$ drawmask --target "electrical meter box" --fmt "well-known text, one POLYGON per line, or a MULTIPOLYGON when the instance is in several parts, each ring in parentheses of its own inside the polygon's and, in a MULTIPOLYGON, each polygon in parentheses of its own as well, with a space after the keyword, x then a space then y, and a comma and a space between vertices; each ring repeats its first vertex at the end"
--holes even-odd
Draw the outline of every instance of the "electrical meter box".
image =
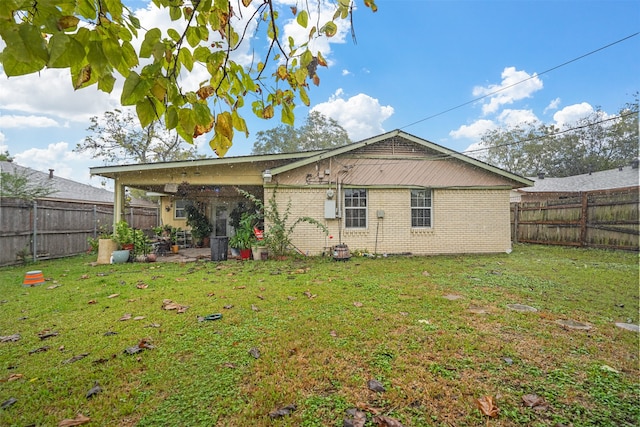
POLYGON ((336 217, 336 201, 334 200, 325 200, 324 209, 324 218, 327 219, 335 219, 336 217))

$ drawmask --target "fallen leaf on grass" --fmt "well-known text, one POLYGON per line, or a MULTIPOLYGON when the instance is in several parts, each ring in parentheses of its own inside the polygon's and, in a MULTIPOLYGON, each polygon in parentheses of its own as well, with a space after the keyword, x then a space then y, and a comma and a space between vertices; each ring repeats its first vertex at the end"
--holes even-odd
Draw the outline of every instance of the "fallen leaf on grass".
POLYGON ((81 275, 80 279, 87 279, 91 277, 87 274, 82 274, 84 275, 81 275))
POLYGON ((311 292, 307 290, 307 291, 304 292, 304 295, 308 297, 310 299, 316 298, 317 296, 316 294, 312 294, 311 292))
POLYGON ((119 319, 117 320, 122 321, 130 320, 132 318, 132 314, 130 313, 126 313, 119 319))
POLYGON ((12 397, 12 398, 9 399, 3 402, 0 406, 1 409, 6 409, 11 406, 17 402, 17 399, 12 397))
POLYGON ((29 351, 29 355, 31 355, 36 353, 48 351, 51 348, 48 346, 45 346, 29 351))
POLYGON ((222 307, 225 309, 230 309, 234 307, 233 305, 226 305, 222 307))
POLYGON ((256 359, 258 359, 260 356, 261 355, 259 349, 258 349, 254 347, 249 350, 249 354, 256 359))
POLYGON ((335 330, 331 330, 329 334, 331 335, 329 336, 335 337, 339 336, 338 335, 336 331, 335 330))
POLYGON ((94 386, 86 393, 86 397, 87 399, 91 398, 96 395, 102 392, 102 388, 100 386, 98 382, 96 382, 94 386))
POLYGON ((12 334, 14 335, 4 336, 0 336, 0 342, 15 342, 19 340, 20 340, 21 337, 20 334, 12 334))
POLYGON ((373 420, 376 425, 380 427, 404 427, 404 425, 397 420, 393 418, 386 416, 376 416, 373 420))
POLYGON ((61 286, 60 284, 56 284, 52 285, 46 288, 48 290, 52 290, 57 288, 61 286))
POLYGON ((227 362, 228 363, 224 363, 223 366, 230 369, 235 369, 236 367, 233 363, 227 362))
POLYGON ((91 305, 96 304, 98 302, 94 299, 90 300, 89 299, 88 304, 91 305))
POLYGON ((482 414, 493 418, 498 417, 499 409, 495 403, 492 396, 483 396, 483 397, 476 399, 476 404, 479 409, 482 413, 482 414))
POLYGON ((132 319, 135 321, 143 320, 146 317, 144 316, 137 316, 132 319))
POLYGON ((252 304, 251 307, 252 310, 256 312, 259 312, 260 310, 256 305, 252 304))
POLYGON ((187 278, 181 277, 177 277, 175 280, 178 282, 186 282, 187 280, 187 278))
POLYGON ((64 361, 63 362, 64 364, 68 364, 73 363, 82 359, 89 355, 89 353, 85 353, 78 355, 64 361))
POLYGON ((366 413, 355 408, 350 408, 345 412, 352 418, 345 418, 343 421, 343 427, 364 427, 366 422, 366 413))
POLYGON ((115 293, 117 294, 112 294, 107 297, 110 299, 115 298, 119 296, 119 294, 115 293))
POLYGON ((161 325, 157 323, 152 323, 143 327, 147 328, 159 328, 161 325))
POLYGON ((363 305, 363 303, 357 301, 352 304, 356 307, 362 307, 363 305))
POLYGON ((535 394, 528 394, 522 396, 522 400, 525 406, 531 408, 535 411, 545 411, 549 409, 549 405, 544 398, 539 396, 535 394))
POLYGON ((59 333, 55 331, 45 330, 42 331, 38 333, 38 337, 42 340, 46 340, 45 339, 57 336, 59 333))
POLYGON ((6 379, 0 381, 2 382, 9 382, 18 380, 22 378, 23 378, 23 374, 15 373, 16 374, 12 374, 6 379))
POLYGON ((372 379, 368 381, 367 385, 370 390, 377 392, 385 392, 386 390, 382 383, 377 380, 373 379, 372 379))
POLYGON ((287 299, 290 301, 292 301, 296 299, 295 297, 291 296, 287 296, 287 299))
POLYGON ((92 420, 88 417, 83 415, 84 414, 78 413, 75 419, 65 419, 61 421, 58 425, 58 427, 70 427, 77 426, 88 423, 92 420))
POLYGON ((139 284, 137 284, 136 287, 138 289, 147 289, 148 287, 148 285, 143 283, 139 284))
POLYGON ((184 313, 188 310, 189 306, 185 306, 174 302, 172 300, 166 299, 164 301, 163 299, 163 304, 162 308, 165 310, 177 310, 177 313, 184 313))
POLYGON ((297 409, 297 405, 293 404, 292 404, 285 406, 269 413, 269 417, 273 419, 279 418, 290 414, 297 409))

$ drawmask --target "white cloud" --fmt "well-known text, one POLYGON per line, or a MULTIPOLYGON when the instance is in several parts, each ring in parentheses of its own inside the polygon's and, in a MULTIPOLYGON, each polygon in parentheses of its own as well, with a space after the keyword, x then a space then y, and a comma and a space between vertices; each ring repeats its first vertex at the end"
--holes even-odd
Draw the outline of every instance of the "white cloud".
POLYGON ((469 125, 462 125, 456 130, 449 132, 449 135, 455 139, 465 138, 472 139, 478 139, 481 135, 490 130, 494 129, 499 126, 493 121, 491 120, 480 119, 469 125))
POLYGON ((87 122, 91 116, 100 115, 105 111, 115 108, 118 104, 117 98, 96 89, 96 85, 75 91, 72 87, 69 71, 58 69, 45 69, 38 73, 10 78, 0 86, 0 104, 3 110, 40 115, 45 115, 75 122, 87 122))
POLYGON ((543 114, 545 114, 549 111, 558 109, 561 102, 561 99, 558 97, 551 101, 548 106, 544 108, 543 114))
POLYGON ((589 104, 585 102, 568 106, 556 112, 553 117, 556 123, 557 127, 561 128, 568 124, 572 123, 579 119, 589 115, 594 111, 593 107, 589 104))
POLYGON ((56 121, 47 117, 30 115, 31 116, 5 115, 0 115, 0 128, 21 128, 26 127, 35 128, 58 127, 62 126, 56 121))
POLYGON ((514 126, 521 125, 527 123, 535 123, 539 121, 539 120, 532 110, 522 110, 504 109, 498 116, 498 120, 501 125, 509 127, 514 126))
POLYGON ((511 104, 515 101, 531 97, 533 93, 543 88, 543 84, 536 73, 530 75, 524 71, 519 71, 512 67, 506 67, 501 74, 502 80, 500 84, 494 84, 484 87, 478 86, 473 89, 473 96, 477 97, 484 96, 488 96, 488 101, 483 106, 483 113, 486 114, 494 113, 503 105, 511 104))
POLYGON ((89 154, 72 152, 66 142, 57 142, 59 143, 50 144, 45 148, 31 148, 12 156, 17 164, 37 170, 48 173, 49 169, 54 169, 56 175, 65 178, 84 183, 89 183, 89 169, 95 162, 89 154))
POLYGON ((348 70, 347 69, 343 69, 342 72, 342 76, 345 76, 353 74, 348 70))
POLYGON ((362 93, 346 99, 342 98, 343 93, 342 89, 338 89, 328 101, 314 106, 310 111, 317 111, 328 117, 332 118, 338 122, 347 132, 352 141, 358 141, 385 132, 382 123, 394 113, 393 107, 380 105, 379 100, 362 93))

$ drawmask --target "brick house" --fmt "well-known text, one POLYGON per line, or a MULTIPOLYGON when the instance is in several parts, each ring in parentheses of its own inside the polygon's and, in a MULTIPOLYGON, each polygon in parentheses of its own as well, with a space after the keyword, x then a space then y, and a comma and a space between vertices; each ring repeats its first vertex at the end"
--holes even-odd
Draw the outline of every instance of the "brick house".
POLYGON ((511 189, 532 185, 532 181, 402 131, 396 130, 339 148, 300 153, 252 156, 173 162, 145 165, 131 165, 91 168, 92 174, 114 179, 116 198, 122 197, 125 185, 162 193, 162 218, 164 223, 184 226, 182 208, 189 200, 199 202, 215 226, 217 236, 231 235, 234 231, 229 225, 229 213, 244 201, 234 188, 239 187, 266 200, 275 195, 279 208, 284 211, 291 201, 289 218, 309 216, 325 224, 330 233, 326 236, 314 226, 303 223, 297 225, 292 242, 301 252, 316 255, 339 243, 347 244, 350 249, 389 254, 408 253, 419 255, 454 253, 490 253, 507 252, 511 249, 509 198, 511 189))

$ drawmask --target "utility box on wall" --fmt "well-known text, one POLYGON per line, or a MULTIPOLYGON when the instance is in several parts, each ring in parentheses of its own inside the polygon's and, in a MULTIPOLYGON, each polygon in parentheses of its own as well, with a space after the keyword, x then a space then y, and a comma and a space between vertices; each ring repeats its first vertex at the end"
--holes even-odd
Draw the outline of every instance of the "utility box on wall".
POLYGON ((336 217, 336 201, 334 200, 325 200, 324 211, 324 218, 327 219, 335 219, 336 217))

